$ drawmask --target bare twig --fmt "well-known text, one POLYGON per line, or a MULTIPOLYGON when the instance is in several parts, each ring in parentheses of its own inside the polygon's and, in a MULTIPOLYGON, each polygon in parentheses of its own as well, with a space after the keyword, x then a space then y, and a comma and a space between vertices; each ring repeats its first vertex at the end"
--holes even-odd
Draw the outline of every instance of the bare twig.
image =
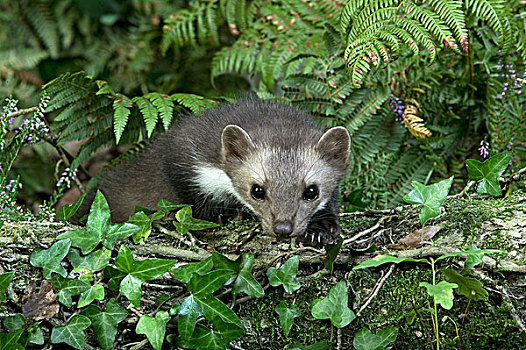
POLYGON ((380 227, 380 222, 377 222, 376 224, 369 228, 360 232, 352 237, 349 238, 345 240, 344 241, 342 245, 343 246, 345 246, 354 241, 374 231, 380 227))
POLYGON ((9 118, 13 118, 22 115, 33 113, 37 111, 38 109, 38 107, 30 107, 32 108, 23 109, 19 109, 18 111, 11 113, 6 116, 9 118))
POLYGON ((358 316, 360 316, 361 312, 368 306, 377 295, 381 288, 385 282, 389 277, 394 270, 395 264, 392 264, 390 268, 386 274, 381 278, 377 282, 373 288, 372 292, 370 293, 365 302, 356 314, 358 316))

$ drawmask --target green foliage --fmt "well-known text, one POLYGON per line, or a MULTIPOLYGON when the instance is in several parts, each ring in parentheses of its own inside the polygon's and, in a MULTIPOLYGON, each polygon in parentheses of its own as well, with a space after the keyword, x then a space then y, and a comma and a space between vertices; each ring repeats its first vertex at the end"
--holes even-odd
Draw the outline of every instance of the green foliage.
POLYGON ((275 308, 275 312, 279 315, 280 325, 286 337, 287 337, 292 327, 295 318, 299 317, 301 313, 298 307, 294 304, 289 307, 285 301, 281 301, 275 308))
POLYGON ((356 317, 354 313, 348 306, 348 294, 346 281, 342 280, 330 289, 328 295, 323 299, 315 299, 312 303, 311 308, 311 312, 314 318, 319 319, 330 319, 332 324, 338 328, 342 328, 348 325, 356 317))
POLYGON ((14 275, 14 271, 10 271, 12 272, 8 272, 1 274, 0 275, 0 302, 4 302, 6 301, 6 297, 5 292, 12 280, 14 275))
POLYGON ((168 312, 164 311, 160 311, 156 313, 155 318, 148 315, 142 315, 137 324, 136 329, 137 334, 145 334, 147 337, 150 343, 155 350, 160 350, 162 346, 164 339, 166 323, 170 320, 170 316, 168 312))
POLYGON ((72 307, 72 296, 79 295, 89 289, 90 287, 89 283, 77 279, 71 278, 65 278, 58 275, 52 275, 52 284, 55 290, 59 291, 57 294, 57 300, 64 305, 68 307, 72 307))
POLYGON ((296 277, 298 271, 299 261, 299 256, 293 256, 286 261, 281 267, 277 268, 272 267, 267 270, 267 275, 269 282, 270 286, 276 287, 282 285, 287 293, 290 295, 302 287, 296 277))
POLYGON ((30 257, 30 263, 34 266, 43 268, 43 274, 44 278, 49 279, 51 278, 51 274, 55 272, 61 276, 66 278, 67 272, 61 264, 61 262, 68 253, 72 243, 70 239, 64 239, 64 240, 55 242, 49 249, 40 249, 38 248, 34 250, 30 257))
POLYGON ((83 254, 88 254, 102 242, 103 246, 110 250, 112 250, 117 242, 122 240, 130 236, 139 230, 139 226, 129 223, 112 224, 110 220, 110 210, 106 200, 101 192, 98 190, 90 210, 86 227, 68 231, 58 236, 56 240, 62 240, 66 239, 70 240, 72 246, 80 248, 83 254))
POLYGON ((420 282, 419 286, 425 287, 429 295, 434 298, 435 302, 439 304, 444 308, 449 310, 453 305, 453 289, 459 286, 455 283, 451 283, 444 281, 442 281, 437 284, 430 284, 426 282, 420 282))
POLYGON ((426 186, 416 181, 412 182, 415 189, 404 197, 405 201, 412 204, 423 204, 423 206, 419 216, 421 224, 424 226, 429 219, 436 217, 441 214, 441 208, 450 190, 453 180, 453 176, 437 183, 426 186))
POLYGON ((117 325, 127 317, 128 313, 124 308, 118 305, 115 298, 111 298, 106 304, 105 311, 102 311, 98 306, 92 305, 82 311, 81 315, 88 317, 94 330, 94 333, 101 348, 105 350, 112 349, 117 332, 117 325))
POLYGON ((205 259, 200 262, 194 263, 190 263, 182 266, 173 271, 172 272, 174 278, 179 281, 183 283, 188 283, 194 274, 200 275, 202 276, 207 273, 210 272, 214 265, 211 256, 210 258, 205 259))
POLYGON ((468 175, 471 180, 482 180, 477 187, 477 192, 480 194, 488 194, 492 196, 498 196, 502 195, 502 191, 498 179, 505 171, 507 169, 512 156, 510 152, 504 152, 493 156, 484 161, 483 163, 474 159, 468 159, 466 162, 466 166, 468 170, 468 175))
POLYGON ((353 340, 353 345, 356 350, 382 350, 386 349, 388 345, 396 340, 398 332, 398 329, 395 327, 392 327, 382 330, 375 334, 373 334, 370 330, 366 328, 362 328, 355 336, 353 340))
POLYGON ((441 271, 445 276, 447 280, 454 283, 458 285, 456 289, 456 293, 464 296, 469 299, 477 301, 487 300, 489 294, 483 287, 483 283, 477 280, 478 279, 463 276, 455 271, 451 269, 445 269, 441 271))
POLYGON ((75 348, 80 350, 84 349, 85 345, 85 335, 83 330, 90 326, 91 322, 89 318, 85 316, 81 315, 76 315, 69 321, 67 325, 54 327, 51 334, 51 342, 54 344, 65 343, 75 348))
POLYGON ((24 350, 24 347, 22 345, 18 344, 18 339, 21 337, 23 330, 21 329, 18 330, 13 332, 7 333, 0 333, 0 350, 24 350))
POLYGON ((185 234, 190 230, 201 230, 220 226, 218 224, 203 220, 194 218, 192 216, 192 208, 188 206, 179 210, 176 214, 176 218, 177 222, 173 221, 176 228, 180 233, 185 234))
POLYGON ((141 288, 142 283, 156 278, 168 271, 176 262, 175 260, 161 259, 146 259, 138 261, 135 261, 130 250, 126 245, 122 245, 119 250, 119 254, 115 260, 115 266, 120 272, 124 273, 124 277, 120 283, 119 293, 127 298, 136 307, 140 306, 141 288))

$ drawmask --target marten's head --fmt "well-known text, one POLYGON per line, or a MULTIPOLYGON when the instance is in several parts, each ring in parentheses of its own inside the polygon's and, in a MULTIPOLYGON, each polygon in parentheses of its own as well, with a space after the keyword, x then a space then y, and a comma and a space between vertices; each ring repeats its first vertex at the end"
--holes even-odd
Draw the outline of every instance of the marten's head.
MULTIPOLYGON (((349 165, 350 147, 350 135, 344 127, 336 127, 324 132, 311 130, 303 134, 301 130, 290 130, 291 139, 285 140, 274 137, 261 137, 255 132, 251 135, 238 125, 228 125, 223 130, 221 137, 221 150, 223 169, 231 180, 236 198, 254 213, 261 218, 264 229, 281 236, 302 236, 306 234, 307 227, 315 214, 325 209, 337 191, 338 184, 342 180, 349 165)), ((279 133, 283 139, 283 132, 279 133)))

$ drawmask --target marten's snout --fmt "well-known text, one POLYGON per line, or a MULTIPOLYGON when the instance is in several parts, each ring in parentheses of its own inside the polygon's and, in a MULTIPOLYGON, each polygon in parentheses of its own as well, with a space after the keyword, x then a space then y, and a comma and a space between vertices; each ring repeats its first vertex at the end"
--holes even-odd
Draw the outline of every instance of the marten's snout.
POLYGON ((293 231, 293 228, 291 223, 289 222, 279 222, 274 225, 274 233, 280 236, 286 236, 290 235, 293 231))

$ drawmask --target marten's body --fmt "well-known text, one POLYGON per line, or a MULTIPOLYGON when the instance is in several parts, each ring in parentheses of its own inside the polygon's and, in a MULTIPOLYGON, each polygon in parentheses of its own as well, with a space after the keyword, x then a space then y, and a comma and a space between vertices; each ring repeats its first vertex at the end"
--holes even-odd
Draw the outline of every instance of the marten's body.
POLYGON ((98 187, 105 195, 111 209, 112 221, 117 222, 128 220, 136 205, 153 208, 160 199, 193 205, 194 217, 215 221, 219 215, 231 209, 249 211, 261 218, 264 228, 277 234, 289 236, 303 236, 316 244, 331 242, 339 233, 338 210, 336 201, 338 184, 343 177, 348 166, 350 140, 347 131, 340 127, 331 129, 325 133, 302 112, 282 104, 265 102, 255 99, 246 99, 234 104, 226 104, 199 114, 182 118, 175 127, 153 141, 137 159, 107 172, 98 187))

